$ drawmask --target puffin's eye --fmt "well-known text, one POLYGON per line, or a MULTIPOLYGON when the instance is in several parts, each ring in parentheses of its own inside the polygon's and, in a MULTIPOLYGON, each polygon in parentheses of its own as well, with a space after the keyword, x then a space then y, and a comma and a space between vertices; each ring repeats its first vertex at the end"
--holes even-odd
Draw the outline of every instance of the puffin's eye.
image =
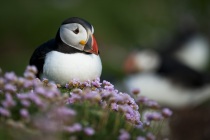
POLYGON ((80 33, 79 32, 79 28, 76 28, 76 29, 72 31, 76 34, 80 33))

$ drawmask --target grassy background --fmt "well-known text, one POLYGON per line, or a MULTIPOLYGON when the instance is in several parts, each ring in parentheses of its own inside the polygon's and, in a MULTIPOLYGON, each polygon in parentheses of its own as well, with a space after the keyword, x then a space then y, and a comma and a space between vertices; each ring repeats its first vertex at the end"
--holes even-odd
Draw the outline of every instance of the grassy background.
POLYGON ((34 49, 42 43, 54 37, 62 21, 67 18, 74 16, 81 17, 92 23, 95 29, 95 34, 99 47, 103 64, 103 76, 108 78, 119 78, 123 76, 122 65, 124 58, 130 50, 137 46, 144 46, 148 47, 156 45, 158 41, 163 40, 168 35, 173 34, 173 30, 180 24, 180 20, 188 16, 192 16, 200 26, 203 31, 208 35, 210 32, 210 1, 206 0, 188 0, 184 1, 152 0, 142 0, 118 1, 108 0, 104 1, 88 0, 38 0, 34 1, 28 0, 16 1, 18 0, 10 0, 6 1, 1 1, 0 10, 0 67, 5 71, 14 71, 21 75, 26 66, 34 49))

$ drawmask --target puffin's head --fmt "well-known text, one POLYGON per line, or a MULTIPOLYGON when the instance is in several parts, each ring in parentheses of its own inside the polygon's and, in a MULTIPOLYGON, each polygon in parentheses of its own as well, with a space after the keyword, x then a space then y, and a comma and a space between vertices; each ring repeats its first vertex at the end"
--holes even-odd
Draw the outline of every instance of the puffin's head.
POLYGON ((147 49, 149 50, 142 50, 139 52, 132 52, 126 59, 124 65, 124 69, 126 73, 130 73, 145 72, 155 71, 159 66, 160 64, 160 59, 158 55, 155 51, 151 50, 147 49))
POLYGON ((92 25, 90 23, 83 19, 75 17, 71 18, 70 18, 64 21, 61 25, 58 33, 62 42, 69 46, 70 46, 81 51, 83 51, 96 54, 97 56, 98 54, 98 48, 97 43, 93 35, 94 31, 94 29, 92 25))

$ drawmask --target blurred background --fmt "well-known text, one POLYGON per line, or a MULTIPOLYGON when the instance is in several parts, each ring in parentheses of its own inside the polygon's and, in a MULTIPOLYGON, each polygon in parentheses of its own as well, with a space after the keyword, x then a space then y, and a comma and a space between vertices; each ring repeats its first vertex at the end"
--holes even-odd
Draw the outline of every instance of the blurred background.
MULTIPOLYGON (((167 42, 169 38, 173 36, 184 21, 188 20, 193 22, 202 34, 209 39, 210 33, 210 0, 187 0, 183 1, 153 0, 131 0, 127 2, 108 0, 104 1, 90 0, 38 0, 34 1, 24 0, 19 1, 15 0, 8 0, 6 1, 1 1, 0 10, 0 66, 3 71, 15 71, 18 75, 22 74, 29 62, 30 57, 36 47, 48 40, 55 37, 57 30, 64 19, 75 16, 83 18, 90 22, 94 26, 96 39, 98 43, 103 65, 103 71, 102 78, 113 82, 121 81, 126 76, 123 70, 123 65, 126 57, 130 52, 138 47, 151 48, 161 47, 161 43, 167 42)), ((210 124, 209 118, 205 118, 204 124, 210 124)), ((178 131, 180 127, 174 126, 175 127, 174 131, 178 131)), ((184 115, 185 119, 184 122, 190 119, 184 115)), ((209 130, 204 133, 210 132, 210 128, 206 128, 209 130)), ((185 115, 190 113, 194 114, 195 112, 185 113, 185 115)), ((183 123, 183 119, 178 121, 183 123)), ((190 124, 196 120, 191 120, 190 124)), ((179 133, 173 133, 177 135, 179 133)), ((184 130, 182 132, 186 133, 184 130)))
POLYGON ((136 0, 131 0, 128 2, 121 2, 109 0, 104 1, 88 0, 90 1, 80 0, 38 0, 34 1, 22 0, 20 1, 12 0, 1 1, 0 10, 0 16, 1 20, 0 25, 0 67, 5 71, 14 71, 18 74, 22 74, 23 71, 28 63, 30 57, 35 48, 44 42, 54 37, 62 21, 69 17, 76 16, 81 17, 89 21, 95 27, 95 34, 100 50, 103 63, 103 77, 110 77, 118 79, 123 77, 122 65, 125 57, 129 52, 129 51, 138 46, 151 47, 155 47, 160 41, 162 42, 168 36, 173 35, 174 30, 179 26, 181 20, 186 17, 192 17, 200 27, 204 34, 210 34, 210 2, 207 0, 196 1, 198 0, 177 1, 157 0, 144 0, 140 1, 136 0))

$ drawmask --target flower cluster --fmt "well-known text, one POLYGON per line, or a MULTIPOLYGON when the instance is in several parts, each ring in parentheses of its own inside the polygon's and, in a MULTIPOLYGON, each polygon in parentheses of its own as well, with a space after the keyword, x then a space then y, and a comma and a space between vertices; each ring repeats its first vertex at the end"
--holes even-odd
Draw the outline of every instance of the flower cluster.
POLYGON ((7 72, 3 75, 0 78, 0 117, 6 124, 15 128, 18 127, 30 129, 36 129, 40 131, 49 132, 60 132, 62 129, 62 132, 67 132, 72 134, 78 131, 83 131, 88 135, 94 135, 94 130, 89 127, 84 127, 83 129, 81 124, 80 129, 76 128, 74 118, 76 115, 76 111, 66 106, 66 101, 68 97, 61 94, 56 84, 49 82, 45 79, 42 81, 35 77, 36 72, 37 72, 36 68, 32 66, 28 66, 24 73, 24 77, 20 77, 16 76, 14 72, 7 72))
POLYGON ((145 127, 148 127, 151 123, 151 122, 155 121, 153 122, 159 122, 165 119, 166 118, 170 117, 172 115, 172 111, 168 108, 161 108, 161 107, 156 101, 149 99, 148 98, 143 96, 139 96, 138 94, 140 94, 140 91, 135 89, 132 93, 135 97, 136 96, 135 100, 138 105, 144 108, 141 109, 142 119, 141 119, 143 123, 144 128, 145 127))
POLYGON ((66 84, 66 88, 74 89, 70 92, 70 98, 68 99, 68 103, 72 104, 77 103, 81 103, 89 101, 96 104, 100 105, 101 107, 105 109, 109 109, 113 111, 119 112, 123 114, 127 120, 133 124, 141 124, 139 111, 138 110, 139 108, 134 99, 129 95, 125 93, 119 92, 114 87, 110 82, 104 80, 101 84, 99 78, 96 79, 92 81, 80 82, 78 80, 74 80, 72 81, 68 84, 66 84), (84 85, 88 85, 89 86, 84 86, 84 85))
MULTIPOLYGON (((165 108, 161 110, 160 106, 156 102, 143 97, 141 97, 134 99, 129 94, 120 92, 114 88, 114 85, 107 81, 102 81, 98 78, 92 81, 81 82, 75 79, 66 84, 64 88, 44 78, 41 82, 36 76, 37 70, 34 66, 28 66, 25 71, 23 77, 19 77, 13 72, 7 72, 3 75, 0 69, 0 122, 10 127, 20 129, 27 133, 33 131, 38 132, 42 136, 43 131, 45 133, 45 137, 49 135, 49 140, 53 135, 55 139, 64 139, 68 138, 73 139, 77 139, 82 137, 89 138, 86 136, 93 137, 90 139, 97 139, 107 133, 107 138, 109 137, 109 133, 114 132, 115 138, 122 139, 147 139, 147 138, 151 139, 154 137, 149 129, 145 129, 145 125, 148 128, 151 121, 159 121, 172 115, 172 113, 169 109, 165 108), (144 117, 140 117, 140 112, 143 112, 144 108, 155 109, 153 112, 142 113, 144 117)), ((137 89, 133 94, 138 94, 137 89)), ((1 137, 1 130, 0 132, 0 139, 1 137)), ((25 134, 21 136, 26 136, 25 134)))

